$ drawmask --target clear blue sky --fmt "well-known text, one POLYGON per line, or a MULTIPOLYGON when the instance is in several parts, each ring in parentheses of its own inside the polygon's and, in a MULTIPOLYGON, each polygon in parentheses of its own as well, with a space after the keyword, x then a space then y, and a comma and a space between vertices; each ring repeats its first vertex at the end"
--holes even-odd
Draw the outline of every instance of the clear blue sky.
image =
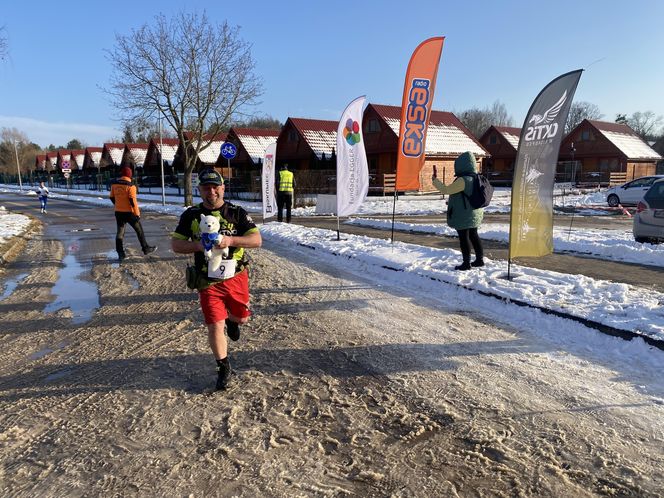
POLYGON ((586 66, 574 99, 598 105, 606 120, 613 120, 616 114, 650 110, 664 116, 664 68, 662 64, 664 4, 661 0, 618 2, 596 1, 465 1, 423 0, 419 2, 373 1, 272 1, 254 0, 242 2, 153 0, 100 2, 88 1, 16 1, 3 4, 0 26, 4 24, 9 41, 10 60, 0 63, 0 127, 16 127, 41 146, 62 145, 74 137, 93 147, 120 135, 118 117, 99 87, 107 83, 110 73, 104 50, 115 47, 115 34, 129 34, 132 29, 153 21, 155 15, 206 10, 210 20, 241 26, 241 37, 252 44, 257 73, 263 80, 265 92, 255 111, 285 121, 288 116, 336 120, 350 100, 366 93, 369 102, 400 106, 406 66, 413 49, 427 37, 446 36, 433 108, 458 112, 471 107, 485 107, 500 99, 520 127, 531 102, 546 83, 565 72, 586 66))

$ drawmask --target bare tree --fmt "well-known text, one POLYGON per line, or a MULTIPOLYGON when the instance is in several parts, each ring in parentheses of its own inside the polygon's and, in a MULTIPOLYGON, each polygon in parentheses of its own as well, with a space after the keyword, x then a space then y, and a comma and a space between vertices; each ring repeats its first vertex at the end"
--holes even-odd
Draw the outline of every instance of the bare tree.
POLYGON ((628 119, 626 115, 618 113, 617 115, 616 113, 615 123, 628 125, 628 119))
POLYGON ((494 125, 499 126, 514 126, 514 120, 512 116, 510 116, 504 104, 497 100, 492 104, 491 111, 491 115, 494 125))
POLYGON ((0 61, 4 60, 7 57, 8 53, 8 46, 7 39, 5 35, 5 28, 4 26, 0 26, 0 61))
POLYGON ((154 121, 156 117, 163 117, 168 126, 175 132, 183 147, 185 168, 185 206, 193 203, 191 176, 199 153, 210 145, 227 125, 249 105, 255 104, 262 91, 262 83, 254 74, 254 63, 249 45, 239 37, 239 27, 232 28, 226 23, 212 25, 205 14, 190 14, 182 13, 169 20, 162 15, 156 16, 153 26, 145 25, 126 36, 116 35, 116 48, 107 52, 114 71, 108 92, 125 120, 132 122, 154 121))
MULTIPOLYGON (((120 142, 125 143, 147 143, 153 138, 158 138, 159 134, 158 123, 153 120, 151 121, 147 121, 143 119, 137 119, 130 123, 125 123, 122 128, 123 132, 123 136, 120 142)), ((165 132, 162 132, 162 136, 166 137, 165 132)))
POLYGON ((234 126, 238 127, 253 128, 271 130, 281 130, 283 124, 277 119, 267 115, 263 116, 254 116, 247 120, 240 121, 232 124, 234 126))
POLYGON ((647 111, 643 112, 634 112, 631 117, 627 118, 627 124, 644 140, 654 140, 659 135, 658 130, 664 119, 662 116, 657 116, 651 111, 647 111))
POLYGON ((488 107, 483 109, 473 108, 461 112, 458 117, 467 128, 472 132, 475 137, 479 138, 491 125, 498 126, 513 126, 513 119, 508 113, 504 104, 499 101, 495 101, 490 108, 488 107))
POLYGON ((39 150, 37 146, 30 141, 25 133, 15 128, 2 128, 0 131, 0 167, 4 173, 17 174, 16 158, 17 154, 21 173, 24 174, 33 168, 35 157, 39 150))
POLYGON ((569 134, 573 129, 585 119, 592 120, 599 120, 604 116, 597 105, 583 101, 579 101, 571 104, 567 119, 565 126, 565 134, 569 134))

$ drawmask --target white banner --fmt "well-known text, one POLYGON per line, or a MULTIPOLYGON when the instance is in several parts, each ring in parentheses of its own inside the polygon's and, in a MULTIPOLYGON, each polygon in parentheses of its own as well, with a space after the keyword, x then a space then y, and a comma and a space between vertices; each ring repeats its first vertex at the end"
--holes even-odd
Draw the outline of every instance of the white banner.
POLYGON ((368 166, 362 133, 362 124, 363 108, 365 101, 365 96, 361 96, 350 103, 342 114, 337 131, 337 216, 348 216, 358 211, 368 192, 369 182, 368 166))
POLYGON ((263 218, 264 219, 275 216, 277 209, 275 190, 276 175, 275 171, 276 157, 276 149, 277 143, 275 142, 266 147, 263 161, 263 165, 261 178, 262 188, 263 218))

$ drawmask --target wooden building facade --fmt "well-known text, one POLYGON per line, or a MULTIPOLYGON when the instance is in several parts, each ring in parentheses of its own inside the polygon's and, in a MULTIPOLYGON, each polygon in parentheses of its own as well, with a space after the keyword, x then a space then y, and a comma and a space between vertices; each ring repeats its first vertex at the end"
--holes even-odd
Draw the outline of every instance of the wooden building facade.
MULTIPOLYGON (((262 129, 234 127, 229 130, 226 141, 234 144, 237 149, 237 156, 230 161, 230 176, 224 176, 233 179, 239 188, 243 188, 247 191, 260 191, 260 179, 263 159, 266 147, 272 143, 276 142, 281 130, 262 129)), ((228 161, 220 155, 216 166, 227 171, 228 161)))
MULTIPOLYGON (((469 151, 474 154, 481 169, 482 160, 489 154, 471 133, 452 112, 431 111, 425 147, 425 161, 419 175, 420 192, 430 192, 435 191, 431 181, 434 166, 436 166, 438 177, 445 183, 450 183, 454 177, 454 161, 461 153, 469 151)), ((396 169, 398 142, 401 114, 401 107, 375 104, 369 104, 365 110, 363 118, 363 132, 370 176, 374 183, 374 188, 380 188, 385 175, 394 174, 396 169)))
POLYGON ((500 185, 511 185, 512 181, 521 131, 521 128, 498 126, 491 125, 479 139, 480 144, 487 150, 489 156, 485 157, 483 162, 482 169, 483 173, 493 184, 500 185))
POLYGON ((626 173, 627 181, 643 176, 655 174, 657 164, 663 157, 654 150, 627 125, 610 122, 595 121, 585 119, 563 139, 560 149, 557 173, 557 181, 570 181, 579 183, 608 184, 611 173, 626 173))

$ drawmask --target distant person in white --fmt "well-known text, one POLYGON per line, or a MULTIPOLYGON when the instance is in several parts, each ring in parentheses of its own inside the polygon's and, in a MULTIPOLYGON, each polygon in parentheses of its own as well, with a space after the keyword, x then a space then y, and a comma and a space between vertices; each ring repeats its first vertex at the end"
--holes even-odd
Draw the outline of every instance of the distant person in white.
POLYGON ((37 192, 41 207, 41 213, 47 213, 46 209, 49 192, 48 188, 44 184, 44 182, 40 182, 40 186, 38 187, 37 192))

